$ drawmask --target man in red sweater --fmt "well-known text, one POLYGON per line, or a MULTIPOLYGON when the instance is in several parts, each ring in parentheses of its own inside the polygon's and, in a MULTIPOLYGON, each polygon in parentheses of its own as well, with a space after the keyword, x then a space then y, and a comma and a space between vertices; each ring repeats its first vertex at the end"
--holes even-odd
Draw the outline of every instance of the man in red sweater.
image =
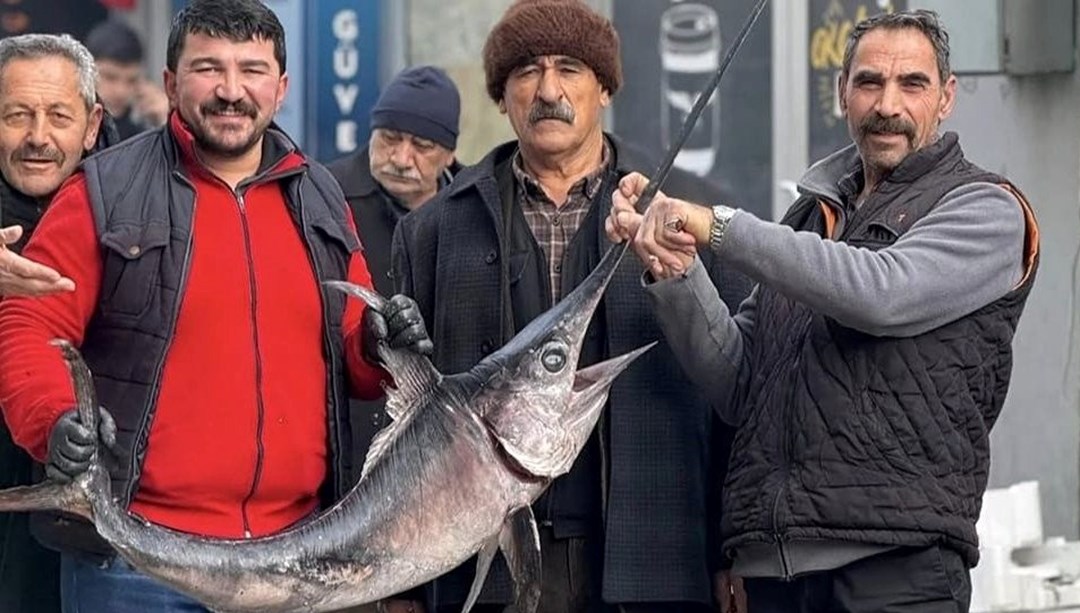
MULTIPOLYGON (((74 280, 76 290, 39 299, 15 298, 0 302, 0 403, 15 440, 46 466, 51 479, 67 479, 84 469, 98 436, 114 454, 113 493, 146 520, 182 531, 215 537, 248 538, 274 533, 301 520, 343 494, 351 484, 347 397, 378 397, 385 374, 370 355, 377 339, 426 353, 432 347, 413 301, 395 295, 390 312, 378 314, 321 285, 325 280, 344 279, 370 287, 370 278, 342 192, 326 169, 306 158, 271 122, 287 91, 284 33, 275 15, 257 0, 195 0, 175 18, 169 40, 165 85, 174 111, 167 125, 129 140, 85 162, 57 194, 24 253, 74 280), (100 402, 108 410, 100 433, 89 432, 75 416, 73 389, 60 354, 47 342, 60 336, 79 345, 94 374, 100 402)), ((54 518, 40 525, 39 538, 62 551, 62 597, 66 611, 111 613, 201 610, 193 603, 125 566, 85 525, 54 518)))

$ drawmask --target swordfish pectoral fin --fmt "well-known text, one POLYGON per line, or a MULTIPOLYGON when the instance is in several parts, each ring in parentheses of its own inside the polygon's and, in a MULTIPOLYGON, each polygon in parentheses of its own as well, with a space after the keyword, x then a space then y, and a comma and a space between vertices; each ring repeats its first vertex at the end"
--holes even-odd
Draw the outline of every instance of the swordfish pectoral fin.
POLYGON ((515 586, 515 613, 535 613, 538 606, 541 592, 541 555, 537 525, 531 507, 525 506, 508 516, 498 535, 485 542, 478 555, 476 574, 462 613, 469 613, 481 591, 496 551, 501 549, 506 560, 515 586))
POLYGON ((519 613, 535 613, 540 601, 542 572, 539 536, 536 522, 530 507, 526 506, 509 516, 499 535, 499 544, 508 565, 515 587, 515 599, 514 612, 519 613))
POLYGON ((479 596, 487 576, 494 557, 499 547, 499 540, 497 535, 493 536, 484 543, 477 557, 477 564, 475 576, 467 598, 461 613, 469 613, 479 596))

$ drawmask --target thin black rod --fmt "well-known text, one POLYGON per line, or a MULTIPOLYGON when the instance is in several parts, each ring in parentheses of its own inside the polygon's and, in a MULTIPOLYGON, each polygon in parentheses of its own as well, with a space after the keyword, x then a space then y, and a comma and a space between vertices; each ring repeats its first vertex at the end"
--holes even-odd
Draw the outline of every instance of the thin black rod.
POLYGON ((759 0, 739 32, 733 43, 729 48, 718 69, 698 97, 683 123, 679 134, 669 147, 663 160, 636 204, 636 208, 643 212, 648 206, 669 174, 678 154, 692 133, 699 118, 708 104, 733 59, 745 41, 767 3, 767 0, 759 0))

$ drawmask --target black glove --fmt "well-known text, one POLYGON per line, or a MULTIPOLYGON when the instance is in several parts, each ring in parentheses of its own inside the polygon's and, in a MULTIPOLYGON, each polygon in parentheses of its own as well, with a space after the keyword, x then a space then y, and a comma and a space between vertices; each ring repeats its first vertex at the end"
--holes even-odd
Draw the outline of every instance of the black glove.
POLYGON ((46 475, 52 481, 63 483, 69 482, 87 469, 94 451, 101 442, 108 449, 114 449, 116 442, 116 426, 114 418, 102 407, 99 411, 100 419, 98 433, 92 433, 89 428, 81 423, 76 409, 70 410, 62 415, 53 428, 49 436, 46 475))
POLYGON ((412 298, 399 294, 390 298, 385 313, 381 313, 370 307, 364 310, 362 321, 362 348, 364 359, 373 364, 381 364, 377 351, 378 341, 385 341, 391 349, 406 349, 422 355, 432 355, 433 345, 428 335, 418 304, 412 298))

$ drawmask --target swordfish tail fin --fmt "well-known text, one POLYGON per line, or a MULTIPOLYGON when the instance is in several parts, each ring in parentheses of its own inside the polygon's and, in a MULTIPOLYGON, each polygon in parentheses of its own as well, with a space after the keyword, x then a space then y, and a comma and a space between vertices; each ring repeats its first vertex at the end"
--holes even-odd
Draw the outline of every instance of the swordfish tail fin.
POLYGON ((76 348, 69 341, 62 339, 55 339, 51 343, 59 348, 65 360, 73 380, 77 408, 80 422, 93 432, 97 431, 100 419, 95 390, 91 373, 87 365, 76 348))
MULTIPOLYGON (((0 490, 0 511, 60 511, 74 514, 92 520, 91 510, 83 489, 77 480, 66 483, 60 483, 49 481, 32 486, 18 487, 0 490)), ((96 407, 96 397, 89 369, 74 346, 63 340, 55 340, 51 343, 61 349, 73 377, 80 420, 96 429, 99 417, 96 407)))

